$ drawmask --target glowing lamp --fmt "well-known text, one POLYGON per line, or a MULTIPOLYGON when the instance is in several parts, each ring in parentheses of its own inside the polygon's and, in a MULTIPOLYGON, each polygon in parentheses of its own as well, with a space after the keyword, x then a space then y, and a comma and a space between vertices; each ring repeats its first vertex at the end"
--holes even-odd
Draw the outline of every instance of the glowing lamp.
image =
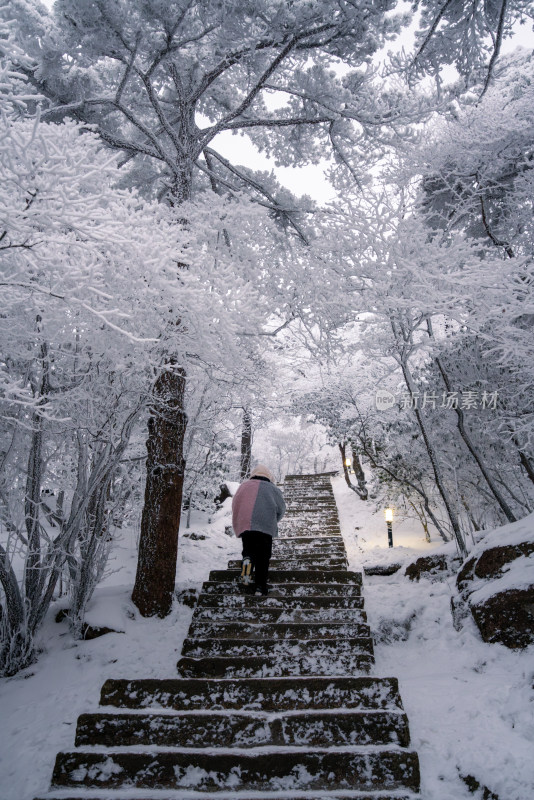
POLYGON ((388 540, 388 544, 390 548, 393 547, 393 536, 392 532, 393 512, 393 508, 385 508, 385 518, 387 526, 388 540))

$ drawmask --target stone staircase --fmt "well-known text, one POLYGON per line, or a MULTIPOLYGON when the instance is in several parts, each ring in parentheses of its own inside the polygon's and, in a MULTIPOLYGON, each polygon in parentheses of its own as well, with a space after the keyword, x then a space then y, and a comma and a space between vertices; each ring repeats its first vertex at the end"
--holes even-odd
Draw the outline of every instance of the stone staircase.
POLYGON ((409 730, 395 678, 369 677, 374 662, 372 641, 363 606, 360 573, 349 572, 329 475, 288 476, 283 487, 288 509, 273 550, 267 598, 240 594, 236 583, 240 561, 230 561, 227 570, 213 571, 204 583, 178 665, 178 677, 165 680, 108 680, 101 689, 101 711, 79 716, 74 750, 57 755, 50 792, 37 800, 73 800, 78 797, 95 800, 275 800, 416 800, 419 796, 418 755, 409 749, 409 730))

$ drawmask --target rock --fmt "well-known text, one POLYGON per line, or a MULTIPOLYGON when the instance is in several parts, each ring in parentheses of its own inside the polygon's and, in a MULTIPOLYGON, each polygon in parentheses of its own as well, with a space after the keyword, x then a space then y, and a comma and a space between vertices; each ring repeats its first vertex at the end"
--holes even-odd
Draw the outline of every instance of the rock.
POLYGON ((451 611, 453 623, 453 626, 456 631, 460 631, 463 627, 466 619, 470 616, 470 608, 464 597, 460 594, 451 597, 451 611))
POLYGON ((476 577, 480 578, 499 577, 502 573, 502 568, 507 564, 524 555, 527 556, 534 552, 534 542, 526 542, 515 545, 511 545, 491 548, 483 552, 476 562, 474 572, 476 577))
POLYGON ((478 558, 474 556, 467 559, 463 564, 457 574, 456 583, 459 590, 461 593, 465 589, 474 578, 474 569, 478 558))
POLYGON ((485 786, 472 775, 464 775, 460 774, 460 776, 472 795, 480 791, 483 793, 476 795, 483 800, 499 800, 499 796, 493 792, 487 787, 485 786))
POLYGON ((512 649, 518 649, 523 648, 534 642, 534 585, 524 589, 513 589, 497 593, 480 603, 470 602, 470 609, 484 641, 490 643, 499 642, 512 649))
POLYGON ((229 536, 232 537, 234 536, 234 531, 232 526, 230 525, 226 525, 224 529, 224 533, 229 536))
POLYGON ((224 484, 220 484, 220 490, 218 495, 214 499, 215 504, 218 508, 223 504, 225 500, 232 496, 232 493, 226 483, 222 483, 224 484))
POLYGON ((449 563, 446 555, 440 554, 421 557, 407 567, 404 575, 411 580, 415 580, 419 581, 421 577, 430 578, 441 572, 447 572, 449 568, 449 563))
MULTIPOLYGON (((124 631, 118 631, 105 626, 93 626, 87 623, 82 623, 80 630, 81 639, 86 640, 92 640, 109 633, 124 633, 124 631)), ((58 624, 59 623, 69 618, 69 608, 61 608, 56 615, 55 620, 58 624)))
POLYGON ((520 544, 491 547, 485 550, 478 556, 470 557, 462 566, 458 573, 456 582, 459 590, 463 591, 475 578, 484 579, 500 577, 503 573, 503 567, 521 556, 528 556, 534 552, 534 542, 527 541, 520 544))
POLYGON ((109 633, 124 633, 124 631, 117 631, 108 627, 104 626, 92 626, 88 624, 84 623, 81 630, 83 640, 92 640, 109 633))
POLYGON ((363 570, 365 575, 373 576, 374 575, 385 576, 389 576, 395 574, 401 567, 401 563, 392 563, 394 564, 364 566, 363 570))
POLYGON ((175 593, 175 595, 179 603, 186 606, 190 608, 194 608, 197 603, 199 594, 197 589, 192 588, 188 588, 175 593))
POLYGON ((458 594, 451 602, 454 624, 457 629, 461 626, 463 619, 470 612, 484 641, 490 643, 498 642, 512 649, 523 648, 534 642, 534 583, 526 579, 525 560, 534 559, 534 541, 528 541, 492 546, 483 549, 483 542, 479 547, 479 552, 467 559, 459 570, 456 581, 458 594))

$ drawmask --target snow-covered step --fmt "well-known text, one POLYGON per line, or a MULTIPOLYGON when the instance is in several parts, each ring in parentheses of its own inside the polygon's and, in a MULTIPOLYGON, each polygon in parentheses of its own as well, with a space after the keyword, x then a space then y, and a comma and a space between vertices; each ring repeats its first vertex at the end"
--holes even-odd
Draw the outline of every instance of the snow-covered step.
POLYGON ((369 626, 363 622, 351 622, 341 621, 325 623, 272 623, 256 624, 239 620, 232 622, 225 621, 221 622, 215 616, 213 620, 198 622, 193 622, 189 629, 188 636, 193 639, 204 638, 216 638, 263 639, 279 640, 298 638, 302 640, 309 639, 326 639, 355 638, 363 636, 369 636, 369 626))
POLYGON ((337 535, 332 535, 328 536, 317 537, 309 536, 298 536, 279 538, 273 539, 273 547, 302 548, 308 550, 314 548, 327 549, 329 550, 336 547, 340 547, 344 548, 344 541, 342 537, 337 535))
POLYGON ((361 748, 298 751, 273 749, 258 753, 249 750, 235 751, 206 752, 198 750, 174 750, 146 752, 117 751, 93 752, 67 752, 58 754, 53 773, 52 788, 84 786, 99 788, 177 788, 205 792, 210 791, 239 790, 254 791, 331 789, 384 790, 400 788, 417 790, 419 783, 419 767, 416 753, 394 748, 382 750, 369 747, 361 748))
POLYGON ((136 713, 132 712, 83 714, 78 718, 75 747, 99 746, 112 747, 151 745, 160 747, 229 748, 268 746, 290 746, 313 747, 331 745, 394 745, 409 746, 409 733, 406 715, 402 712, 346 710, 289 713, 273 715, 256 711, 245 713, 223 711, 211 712, 136 713))
MULTIPOLYGON (((307 583, 288 582, 275 585, 269 583, 270 588, 269 595, 261 601, 265 605, 276 605, 281 599, 286 600, 310 598, 321 598, 356 597, 361 596, 361 585, 357 583, 307 583)), ((199 601, 206 597, 231 594, 234 598, 245 598, 249 602, 248 595, 240 593, 239 574, 234 572, 232 580, 220 581, 210 581, 203 584, 199 601)))
POLYGON ((373 644, 367 630, 367 635, 355 638, 331 639, 269 639, 264 637, 255 640, 236 638, 199 639, 185 638, 182 650, 183 655, 195 658, 212 657, 239 657, 245 659, 249 657, 262 657, 273 658, 282 660, 288 656, 293 659, 304 657, 320 659, 325 658, 341 658, 348 655, 373 653, 373 644))
MULTIPOLYGON (((344 546, 340 544, 339 547, 322 548, 318 547, 314 548, 292 547, 284 547, 282 540, 278 540, 280 544, 273 547, 271 566, 274 570, 277 565, 272 563, 278 560, 285 561, 288 559, 295 560, 310 560, 321 559, 330 561, 335 560, 339 560, 344 562, 342 568, 346 568, 347 555, 344 546)), ((281 567, 285 569, 289 567, 281 567)))
POLYGON ((255 793, 253 797, 247 791, 197 792, 193 793, 180 790, 165 790, 107 789, 104 794, 98 790, 76 789, 58 789, 45 795, 41 795, 33 800, 421 800, 420 795, 411 792, 391 790, 386 792, 380 791, 371 793, 349 790, 345 792, 322 790, 303 791, 299 790, 297 796, 290 792, 267 792, 255 793))
POLYGON ((271 594, 267 596, 253 596, 245 594, 233 593, 211 593, 199 596, 196 608, 228 608, 245 609, 266 608, 284 610, 291 608, 305 609, 328 608, 344 608, 361 609, 363 614, 364 599, 361 594, 339 595, 320 595, 305 597, 290 597, 271 594))
POLYGON ((273 544, 273 550, 284 552, 288 551, 309 553, 318 552, 322 553, 326 552, 333 553, 341 551, 345 552, 345 545, 342 537, 335 535, 323 536, 325 537, 302 536, 298 536, 279 538, 274 539, 273 544))
POLYGON ((288 653, 269 656, 250 656, 206 657, 202 658, 182 657, 177 664, 178 672, 183 678, 191 677, 236 678, 292 676, 296 679, 301 676, 355 675, 368 673, 374 665, 374 657, 369 653, 331 650, 325 649, 303 653, 300 648, 294 656, 288 653))
POLYGON ((302 520, 300 516, 296 516, 294 520, 288 517, 281 522, 279 528, 279 536, 282 538, 308 535, 319 538, 321 536, 329 537, 341 534, 339 523, 331 523, 327 524, 323 521, 310 518, 310 520, 302 520))
POLYGON ((273 554, 277 557, 281 557, 287 554, 311 556, 328 554, 331 557, 346 555, 346 549, 343 541, 334 536, 328 536, 323 540, 304 537, 288 537, 284 539, 278 538, 273 541, 273 554))
POLYGON ((250 678, 241 680, 201 678, 190 679, 176 678, 159 680, 155 679, 109 679, 102 686, 100 700, 101 706, 130 709, 165 708, 179 710, 233 709, 267 711, 310 710, 339 708, 350 709, 362 709, 403 710, 397 679, 393 677, 346 676, 342 677, 301 677, 297 680, 292 677, 250 678))
MULTIPOLYGON (((303 555, 299 555, 295 557, 289 555, 284 558, 275 557, 270 562, 270 568, 272 571, 277 570, 315 570, 319 569, 338 570, 348 567, 348 562, 346 556, 340 557, 336 557, 316 555, 307 557, 303 555)), ((228 562, 228 570, 240 570, 242 565, 241 559, 231 559, 228 562)))
POLYGON ((321 500, 316 503, 315 498, 311 497, 297 497, 290 495, 286 495, 286 513, 296 514, 298 512, 309 515, 315 514, 317 518, 321 517, 325 520, 331 517, 332 519, 337 518, 337 511, 333 497, 321 500))
POLYGON ((286 504, 286 513, 294 514, 298 513, 319 515, 324 519, 333 518, 337 518, 337 510, 334 498, 325 496, 319 499, 305 495, 298 496, 291 494, 285 496, 286 504))
POLYGON ((323 607, 319 606, 314 608, 301 608, 297 607, 284 609, 276 608, 250 608, 238 609, 234 607, 213 609, 208 607, 196 608, 193 615, 193 622, 205 620, 254 622, 255 623, 285 622, 302 623, 345 621, 357 622, 362 621, 360 608, 332 607, 323 607))
MULTIPOLYGON (((346 569, 340 570, 318 570, 269 570, 269 584, 275 585, 280 584, 294 583, 309 584, 346 584, 361 585, 362 581, 362 576, 361 572, 350 572, 346 569)), ((232 581, 237 577, 238 571, 226 570, 212 570, 209 574, 209 581, 232 581)))

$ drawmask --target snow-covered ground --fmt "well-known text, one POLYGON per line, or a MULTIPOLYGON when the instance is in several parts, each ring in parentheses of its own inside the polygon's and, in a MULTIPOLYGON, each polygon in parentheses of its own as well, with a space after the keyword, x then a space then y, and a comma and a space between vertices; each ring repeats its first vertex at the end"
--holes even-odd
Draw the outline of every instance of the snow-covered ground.
MULTIPOLYGON (((437 537, 428 545, 417 522, 393 522, 394 548, 389 550, 384 518, 347 488, 341 477, 333 481, 351 568, 400 561, 402 569, 391 577, 366 577, 365 584, 366 605, 372 629, 376 634, 376 675, 397 676, 410 723, 413 747, 419 752, 422 771, 422 797, 426 800, 481 800, 482 792, 471 794, 459 775, 472 776, 502 800, 531 800, 534 796, 534 648, 514 653, 499 645, 484 645, 470 620, 459 634, 454 630, 449 609, 453 580, 412 582, 404 577, 404 567, 423 554, 454 551, 437 537)), ((0 800, 30 800, 48 787, 56 752, 73 747, 76 719, 80 713, 97 709, 101 684, 109 677, 172 677, 193 611, 177 602, 171 615, 163 620, 140 618, 129 598, 135 574, 136 558, 135 531, 127 530, 115 548, 108 577, 96 591, 87 618, 89 622, 122 631, 87 642, 72 642, 65 623, 55 623, 56 604, 40 635, 43 652, 36 664, 14 678, 0 681, 0 800)), ((208 524, 206 517, 193 519, 190 530, 182 530, 177 579, 179 588, 198 587, 212 568, 220 568, 240 551, 238 540, 223 533, 229 514, 229 500, 208 524)))
MULTIPOLYGON (((398 677, 401 694, 409 719, 413 747, 419 752, 422 778, 422 797, 426 800, 483 800, 482 789, 472 794, 459 776, 472 776, 501 800, 532 800, 534 796, 534 645, 521 652, 511 651, 499 644, 484 644, 473 621, 469 618, 461 632, 454 631, 449 602, 454 591, 454 579, 413 582, 403 576, 405 567, 422 555, 441 552, 455 554, 454 544, 444 545, 437 532, 429 545, 418 523, 408 520, 393 523, 394 548, 388 547, 386 526, 382 512, 374 513, 369 503, 362 502, 345 484, 342 478, 335 478, 333 484, 351 569, 393 562, 402 563, 402 569, 391 577, 367 576, 364 580, 365 602, 371 627, 376 637, 376 674, 398 677)), ((512 540, 507 526, 488 536, 492 545, 512 540)))
MULTIPOLYGON (((28 800, 48 790, 56 753, 73 747, 77 716, 98 707, 100 689, 106 678, 176 678, 176 664, 191 620, 192 610, 184 605, 176 603, 171 614, 163 620, 141 618, 130 599, 135 576, 137 555, 136 531, 126 529, 113 551, 109 566, 110 574, 96 590, 86 618, 92 625, 106 625, 122 633, 106 635, 91 641, 73 642, 65 622, 57 624, 54 619, 61 604, 54 605, 40 634, 39 641, 44 651, 36 664, 11 679, 0 679, 0 800, 28 800)), ((206 518, 192 521, 190 530, 181 530, 177 584, 179 589, 198 588, 213 568, 224 568, 228 559, 241 553, 237 538, 225 535, 224 528, 229 522, 230 507, 228 502, 214 517, 211 525, 206 518), (206 539, 189 538, 192 534, 206 539)))

